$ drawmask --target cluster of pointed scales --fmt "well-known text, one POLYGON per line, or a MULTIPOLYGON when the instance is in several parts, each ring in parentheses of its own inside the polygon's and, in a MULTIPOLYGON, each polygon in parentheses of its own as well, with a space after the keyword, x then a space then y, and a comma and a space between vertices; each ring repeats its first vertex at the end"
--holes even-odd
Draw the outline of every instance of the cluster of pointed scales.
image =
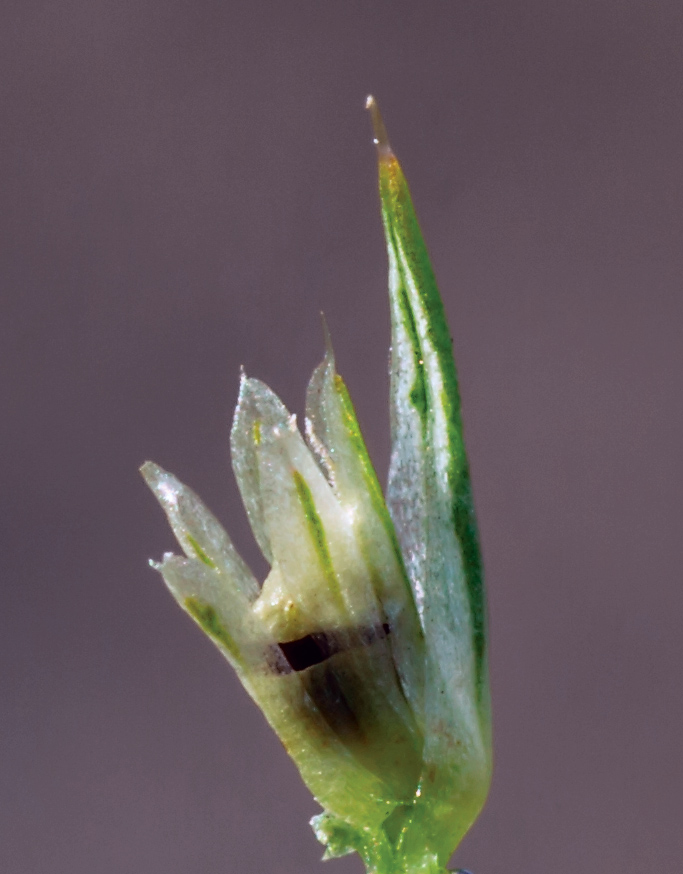
POLYGON ((303 778, 325 811, 312 821, 328 857, 358 851, 370 872, 393 874, 442 873, 451 853, 480 811, 487 793, 491 768, 490 731, 482 577, 450 334, 405 180, 380 127, 378 135, 382 211, 389 254, 392 325, 392 458, 386 502, 367 452, 346 387, 336 371, 330 343, 308 386, 305 437, 279 398, 263 382, 243 376, 231 434, 232 465, 254 535, 271 569, 260 586, 218 522, 189 488, 150 461, 141 470, 168 517, 185 555, 166 554, 156 566, 176 599, 225 655, 296 763, 303 778))
POLYGON ((398 804, 409 804, 417 791, 422 766, 424 663, 422 632, 392 525, 343 383, 330 351, 312 376, 307 394, 307 443, 278 396, 260 381, 243 377, 231 437, 233 467, 255 537, 271 569, 261 588, 237 553, 224 529, 189 488, 151 462, 142 471, 166 512, 186 556, 167 554, 157 567, 177 600, 221 649, 298 764, 306 781, 321 805, 343 819, 378 827, 398 804))
POLYGON ((358 850, 363 855, 389 852, 408 828, 425 780, 424 743, 425 644, 424 636, 398 541, 344 384, 330 350, 312 376, 307 395, 306 440, 280 399, 263 382, 243 376, 231 436, 233 467, 255 537, 272 569, 261 586, 237 553, 227 533, 198 497, 175 477, 149 461, 143 468, 144 476, 163 507, 186 555, 168 554, 156 565, 175 598, 223 652, 299 767, 305 781, 326 812, 314 823, 318 834, 328 845, 328 856, 358 850))

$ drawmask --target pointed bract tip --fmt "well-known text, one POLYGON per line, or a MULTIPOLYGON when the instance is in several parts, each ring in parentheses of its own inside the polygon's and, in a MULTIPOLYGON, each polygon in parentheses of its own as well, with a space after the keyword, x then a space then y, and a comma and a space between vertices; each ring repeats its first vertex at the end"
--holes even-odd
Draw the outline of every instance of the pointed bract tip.
POLYGON ((325 359, 334 366, 334 354, 330 331, 324 314, 321 310, 321 317, 325 348, 325 359))
POLYGON ((374 136, 373 141, 377 147, 380 158, 392 156, 393 154, 385 127, 377 102, 373 96, 369 95, 366 100, 366 109, 370 112, 373 128, 374 136))
POLYGON ((164 475, 165 471, 152 461, 145 461, 139 470, 146 482, 151 485, 159 480, 164 475))
POLYGON ((238 394, 238 404, 240 403, 249 381, 249 378, 244 367, 244 365, 240 365, 240 374, 238 394))

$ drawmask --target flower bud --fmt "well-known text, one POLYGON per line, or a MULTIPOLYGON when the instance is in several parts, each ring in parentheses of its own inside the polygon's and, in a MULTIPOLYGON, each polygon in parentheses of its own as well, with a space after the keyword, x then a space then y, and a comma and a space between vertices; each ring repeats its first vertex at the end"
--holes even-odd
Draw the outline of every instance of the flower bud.
POLYGON ((243 375, 231 433, 232 465, 253 532, 271 570, 260 587, 220 525, 195 494, 170 474, 148 461, 141 470, 165 511, 185 556, 166 555, 156 567, 177 600, 221 650, 284 744, 324 812, 312 821, 317 836, 327 846, 326 858, 357 850, 370 872, 439 872, 481 808, 487 794, 491 763, 490 726, 482 572, 462 430, 457 380, 443 307, 400 166, 391 151, 375 102, 369 97, 379 155, 380 195, 388 249, 392 330, 391 413, 392 453, 386 504, 345 386, 336 369, 329 337, 324 360, 314 372, 307 393, 305 440, 288 410, 266 385, 243 375))

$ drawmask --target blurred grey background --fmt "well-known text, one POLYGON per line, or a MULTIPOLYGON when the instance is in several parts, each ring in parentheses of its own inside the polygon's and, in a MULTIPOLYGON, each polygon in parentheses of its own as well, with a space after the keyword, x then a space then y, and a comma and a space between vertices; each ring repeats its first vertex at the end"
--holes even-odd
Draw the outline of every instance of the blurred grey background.
POLYGON ((301 414, 306 380, 323 352, 319 312, 325 310, 345 377, 382 479, 388 459, 386 264, 365 95, 375 93, 409 180, 441 285, 455 340, 490 596, 496 768, 489 804, 453 860, 479 874, 679 874, 683 850, 681 506, 682 502, 683 8, 678 0, 442 0, 323 3, 310 0, 4 0, 0 10, 0 338, 2 603, 0 622, 0 870, 9 874, 213 874, 252 872, 360 874, 354 857, 326 863, 306 821, 317 809, 286 755, 213 647, 176 607, 147 562, 175 545, 164 518, 136 470, 149 457, 173 471, 205 497, 260 576, 266 568, 251 537, 229 465, 226 440, 242 363, 301 414))

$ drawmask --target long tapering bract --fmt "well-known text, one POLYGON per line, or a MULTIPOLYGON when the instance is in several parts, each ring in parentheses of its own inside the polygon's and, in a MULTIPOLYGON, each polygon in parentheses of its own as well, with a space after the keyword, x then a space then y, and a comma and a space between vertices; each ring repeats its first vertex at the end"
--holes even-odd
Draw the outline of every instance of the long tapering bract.
POLYGON ((424 790, 445 817, 453 817, 453 808, 460 812, 452 831, 464 834, 482 806, 486 794, 490 769, 490 716, 486 652, 486 617, 481 558, 462 426, 460 396, 450 334, 443 305, 403 172, 390 146, 376 102, 369 97, 378 154, 380 199, 388 254, 392 336, 391 395, 392 447, 387 502, 401 544, 425 636, 426 651, 425 716, 425 761, 427 774, 433 765, 439 773, 438 786, 426 781, 424 790))

